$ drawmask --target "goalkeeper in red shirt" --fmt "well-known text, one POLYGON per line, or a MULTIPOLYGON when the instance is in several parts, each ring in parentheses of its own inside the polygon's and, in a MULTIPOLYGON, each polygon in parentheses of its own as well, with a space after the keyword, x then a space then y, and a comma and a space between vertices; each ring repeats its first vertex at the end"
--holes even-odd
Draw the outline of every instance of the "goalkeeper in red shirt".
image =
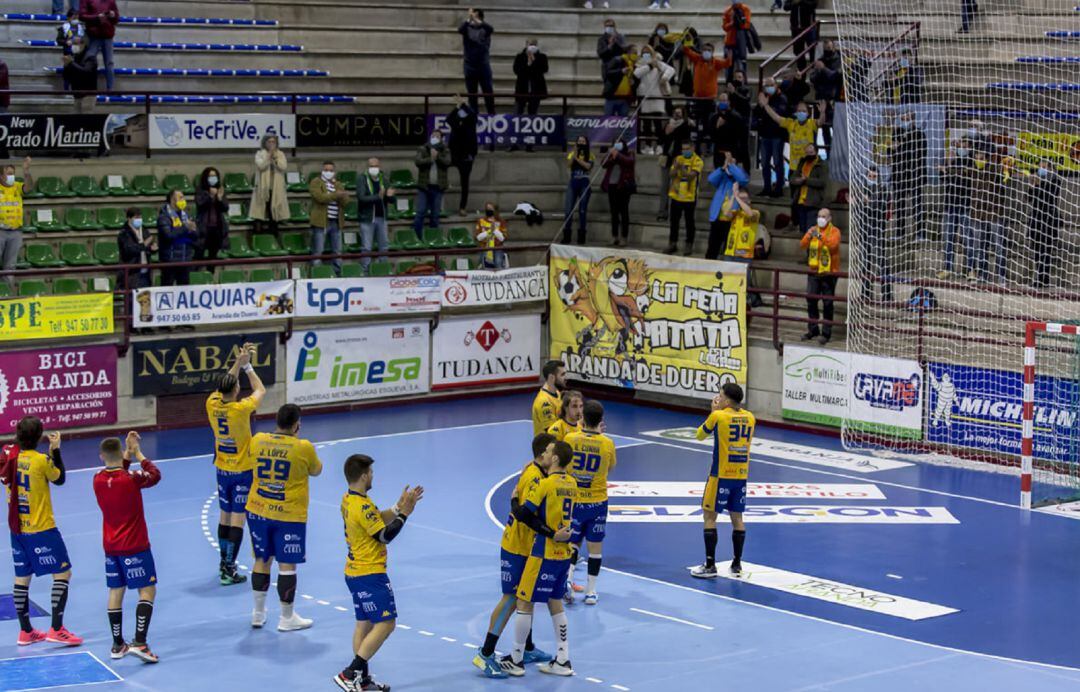
POLYGON ((157 663, 159 659, 148 647, 147 637, 156 591, 157 578, 146 525, 141 491, 157 484, 161 478, 160 470, 141 453, 139 434, 133 431, 128 433, 124 448, 118 438, 107 438, 100 444, 100 457, 106 467, 94 476, 93 485, 96 498, 103 515, 103 538, 108 595, 108 614, 113 640, 111 657, 116 660, 130 653, 147 663, 157 663), (136 610, 136 630, 134 639, 129 645, 124 641, 122 626, 122 608, 125 589, 139 589, 139 600, 136 610), (141 469, 129 470, 133 458, 139 462, 141 469))

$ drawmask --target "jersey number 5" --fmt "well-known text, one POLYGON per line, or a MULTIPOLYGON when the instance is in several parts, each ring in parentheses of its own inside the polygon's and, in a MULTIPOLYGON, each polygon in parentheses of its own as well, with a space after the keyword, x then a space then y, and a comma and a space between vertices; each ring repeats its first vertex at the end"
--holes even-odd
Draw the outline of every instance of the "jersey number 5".
POLYGON ((257 475, 260 480, 271 480, 281 482, 285 481, 289 478, 290 462, 284 459, 275 460, 268 458, 259 458, 257 461, 257 475))
POLYGON ((600 468, 601 462, 601 456, 598 454, 587 454, 583 452, 575 452, 573 455, 573 469, 577 471, 583 471, 591 473, 595 473, 600 468))
POLYGON ((24 491, 29 492, 31 484, 30 475, 23 473, 17 473, 17 483, 19 487, 23 488, 24 491))
POLYGON ((217 419, 217 434, 226 438, 229 434, 229 426, 227 418, 222 417, 222 418, 217 419))

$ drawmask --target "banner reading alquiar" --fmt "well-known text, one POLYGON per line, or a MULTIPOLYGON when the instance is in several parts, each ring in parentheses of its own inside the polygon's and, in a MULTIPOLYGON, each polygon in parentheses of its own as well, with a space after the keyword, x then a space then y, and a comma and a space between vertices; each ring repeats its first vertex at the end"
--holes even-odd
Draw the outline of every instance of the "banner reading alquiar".
POLYGON ((746 264, 679 258, 656 253, 553 245, 550 257, 550 313, 551 357, 565 362, 570 377, 596 383, 705 399, 711 398, 726 381, 745 385, 748 361, 745 319, 746 264))
POLYGON ((109 334, 114 331, 113 312, 113 295, 109 293, 94 293, 82 295, 43 296, 0 301, 0 341, 8 341, 36 339, 49 339, 109 334))

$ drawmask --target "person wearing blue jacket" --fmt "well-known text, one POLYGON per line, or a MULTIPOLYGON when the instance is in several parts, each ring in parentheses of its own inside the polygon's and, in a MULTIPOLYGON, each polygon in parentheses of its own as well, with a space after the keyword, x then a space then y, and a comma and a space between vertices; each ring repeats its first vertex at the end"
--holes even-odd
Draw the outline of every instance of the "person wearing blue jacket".
MULTIPOLYGON (((164 263, 192 262, 194 258, 194 244, 197 238, 197 226, 187 213, 187 202, 182 191, 173 188, 168 195, 166 204, 160 210, 157 221, 159 260, 164 263)), ((161 286, 185 286, 189 284, 190 276, 190 267, 163 267, 161 286)))
POLYGON ((734 200, 735 184, 745 189, 749 184, 749 177, 743 168, 737 164, 731 152, 723 152, 724 162, 722 166, 715 169, 708 177, 708 181, 716 190, 709 209, 710 231, 705 259, 717 259, 725 248, 734 210, 737 206, 734 200))

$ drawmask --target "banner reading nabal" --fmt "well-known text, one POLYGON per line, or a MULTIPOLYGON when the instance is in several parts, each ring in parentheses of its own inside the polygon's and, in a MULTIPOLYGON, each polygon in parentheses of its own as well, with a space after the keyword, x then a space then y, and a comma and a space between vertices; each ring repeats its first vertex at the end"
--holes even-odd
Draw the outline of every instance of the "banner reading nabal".
POLYGON ((672 257, 658 253, 553 245, 550 256, 550 312, 551 358, 563 360, 571 378, 596 383, 705 399, 711 398, 725 382, 735 382, 745 386, 748 361, 745 320, 746 268, 745 264, 672 257))

